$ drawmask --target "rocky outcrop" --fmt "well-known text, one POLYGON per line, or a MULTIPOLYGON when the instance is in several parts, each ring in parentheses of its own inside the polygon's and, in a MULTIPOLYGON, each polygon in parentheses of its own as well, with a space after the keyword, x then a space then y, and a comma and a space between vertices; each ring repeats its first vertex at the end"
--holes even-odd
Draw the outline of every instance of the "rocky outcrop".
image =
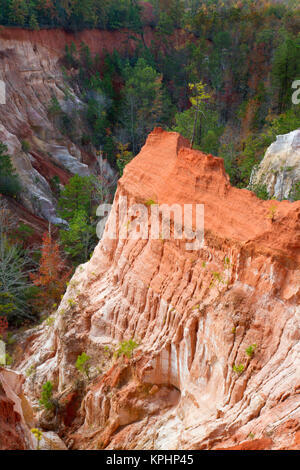
POLYGON ((33 412, 23 393, 22 388, 24 380, 23 375, 7 369, 0 368, 0 450, 34 450, 34 445, 33 438, 28 427, 34 424, 33 412))
POLYGON ((38 443, 35 436, 31 431, 35 426, 36 422, 33 409, 24 394, 23 389, 24 379, 23 375, 12 370, 0 367, 0 450, 67 450, 66 446, 56 433, 49 431, 42 433, 40 442, 38 443))
MULTIPOLYGON (((62 108, 70 118, 78 139, 84 133, 85 126, 79 115, 84 106, 70 85, 65 83, 61 67, 66 45, 73 43, 79 48, 83 41, 89 47, 92 54, 98 54, 100 58, 116 49, 121 53, 134 52, 141 35, 126 30, 118 31, 109 31, 91 30, 73 34, 58 29, 52 30, 29 31, 18 28, 10 28, 0 27, 0 80, 4 82, 6 87, 6 104, 0 104, 0 138, 8 147, 23 186, 21 201, 25 208, 34 214, 55 224, 62 221, 56 217, 56 202, 49 184, 54 176, 58 176, 63 185, 73 174, 88 175, 97 165, 94 150, 85 151, 60 132, 49 117, 49 108, 53 97, 57 98, 62 108), (23 145, 24 141, 30 145, 23 145)), ((181 30, 175 32, 173 40, 178 45, 183 44, 190 36, 181 30)), ((155 38, 151 27, 146 27, 143 33, 143 41, 149 46, 155 38)), ((115 177, 108 163, 103 161, 102 166, 105 171, 103 176, 110 180, 115 177)))
POLYGON ((20 177, 23 188, 21 195, 21 202, 27 210, 53 223, 62 222, 56 216, 56 202, 49 183, 54 176, 58 177, 64 185, 73 174, 86 175, 90 173, 88 164, 95 163, 96 159, 92 155, 88 155, 60 132, 49 117, 49 109, 52 97, 56 97, 63 107, 67 105, 70 112, 76 113, 76 109, 83 105, 79 101, 74 91, 70 88, 69 103, 65 100, 66 86, 64 82, 60 61, 65 46, 62 42, 57 50, 50 41, 40 43, 35 39, 35 35, 28 32, 23 37, 19 30, 13 30, 15 34, 10 34, 10 30, 0 29, 0 79, 5 83, 6 91, 6 104, 0 104, 0 140, 7 145, 14 165, 20 177))
POLYGON ((157 128, 149 137, 139 155, 128 165, 120 182, 104 234, 90 261, 77 269, 51 325, 45 324, 27 334, 22 347, 25 352, 20 362, 20 370, 35 370, 26 381, 26 391, 34 405, 46 380, 52 380, 61 408, 60 433, 69 447, 79 449, 204 449, 237 447, 244 448, 299 448, 300 410, 300 308, 300 202, 261 201, 252 192, 231 187, 221 159, 190 149, 188 143, 178 133, 168 133, 157 128), (136 214, 126 215, 122 206, 125 196, 129 206, 142 202, 150 211, 153 204, 204 204, 204 244, 195 251, 187 251, 186 240, 167 239, 160 235, 155 239, 134 239, 124 235, 124 228, 134 231, 136 214), (120 342, 132 339, 138 344, 131 357, 114 358, 113 351, 118 350, 120 342), (75 368, 76 359, 83 351, 90 357, 87 377, 75 368), (115 240, 111 238, 115 215, 118 221, 115 240))
POLYGON ((270 198, 274 197, 279 200, 288 199, 292 199, 293 195, 293 189, 295 184, 300 182, 300 129, 287 134, 277 136, 276 141, 268 148, 264 157, 260 164, 254 171, 251 178, 251 185, 265 185, 267 189, 270 198))

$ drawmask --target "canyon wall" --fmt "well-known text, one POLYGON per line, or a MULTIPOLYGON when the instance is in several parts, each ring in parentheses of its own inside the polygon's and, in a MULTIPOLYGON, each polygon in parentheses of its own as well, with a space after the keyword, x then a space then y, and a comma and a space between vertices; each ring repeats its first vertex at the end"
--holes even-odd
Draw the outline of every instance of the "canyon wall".
MULTIPOLYGON (((19 370, 27 374, 25 391, 35 407, 44 383, 50 379, 54 385, 55 396, 60 404, 59 413, 47 426, 53 426, 70 449, 214 449, 219 448, 300 449, 300 306, 300 202, 262 201, 249 191, 231 187, 221 159, 190 149, 188 143, 178 134, 156 129, 150 135, 139 155, 128 164, 120 181, 104 234, 90 261, 78 268, 52 321, 26 332, 20 345, 19 370), (160 235, 155 239, 135 239, 123 235, 124 230, 135 231, 136 215, 123 213, 122 202, 126 196, 129 206, 142 202, 150 211, 153 204, 204 204, 204 244, 196 251, 187 251, 186 240, 167 239, 160 235), (138 345, 131 356, 115 354, 121 342, 133 339, 138 345), (76 359, 84 351, 90 358, 86 374, 76 370, 76 359), (115 240, 110 236, 116 230, 115 240)), ((45 416, 40 416, 40 422, 45 424, 45 416)))
MULTIPOLYGON (((69 33, 58 29, 50 30, 30 31, 19 28, 10 28, 0 27, 0 78, 6 85, 6 104, 0 104, 0 141, 6 144, 22 183, 21 203, 27 211, 55 224, 62 222, 56 215, 56 200, 51 187, 52 177, 59 177, 61 183, 65 185, 73 174, 86 175, 93 171, 97 165, 95 150, 91 148, 83 150, 82 146, 73 142, 55 126, 49 112, 52 98, 56 97, 62 109, 71 118, 73 127, 78 138, 85 133, 85 124, 79 116, 85 105, 77 96, 77 92, 64 78, 62 68, 62 60, 65 55, 65 47, 74 43, 79 48, 83 41, 89 48, 92 54, 103 58, 107 52, 111 53, 115 50, 123 54, 131 54, 137 46, 141 37, 127 30, 115 31, 88 30, 77 33, 69 33)), ((101 174, 109 180, 114 179, 114 174, 107 162, 102 160, 101 174)), ((186 41, 188 36, 185 32, 178 30, 173 37, 173 42, 179 45, 186 41)), ((154 39, 152 28, 146 27, 143 33, 143 41, 149 46, 154 39)))
MULTIPOLYGON (((82 41, 86 42, 94 53, 104 54, 106 50, 112 52, 114 48, 125 49, 125 40, 129 33, 116 34, 98 31, 84 32, 78 35, 68 34, 60 30, 27 31, 17 28, 1 28, 0 29, 0 78, 6 85, 6 104, 0 104, 0 139, 7 147, 22 184, 21 203, 31 213, 53 223, 61 222, 56 215, 56 201, 51 188, 52 177, 59 177, 61 183, 65 184, 73 174, 87 175, 96 167, 95 149, 84 150, 60 132, 49 114, 52 98, 56 97, 63 110, 72 116, 72 126, 77 129, 79 137, 84 131, 84 124, 81 120, 79 111, 85 106, 79 99, 74 89, 67 84, 63 76, 61 60, 65 53, 65 45, 74 42, 79 46, 82 41)), ((112 176, 110 167, 103 161, 103 174, 109 178, 112 176)))
POLYGON ((277 136, 276 140, 267 150, 263 159, 257 168, 253 171, 251 179, 251 184, 258 185, 265 185, 268 191, 269 197, 274 197, 280 200, 287 199, 291 199, 293 189, 294 185, 300 181, 300 128, 287 134, 277 136))
POLYGON ((25 380, 22 374, 0 366, 0 450, 67 450, 67 448, 57 434, 51 431, 42 432, 39 443, 32 430, 36 429, 35 410, 31 406, 24 394, 23 389, 23 385, 25 380))
POLYGON ((35 448, 33 438, 28 427, 34 423, 33 412, 23 393, 22 387, 24 380, 22 375, 13 371, 0 367, 0 450, 32 450, 35 448))

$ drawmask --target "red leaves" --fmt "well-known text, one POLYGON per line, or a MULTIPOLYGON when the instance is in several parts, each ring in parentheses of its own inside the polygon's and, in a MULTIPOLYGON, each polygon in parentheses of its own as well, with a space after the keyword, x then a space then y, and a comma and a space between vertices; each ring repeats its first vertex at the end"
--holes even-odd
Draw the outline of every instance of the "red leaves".
POLYGON ((8 327, 8 322, 6 318, 7 317, 0 317, 0 339, 4 339, 5 338, 8 327))
POLYGON ((46 308, 54 303, 58 303, 66 287, 66 283, 70 277, 72 270, 67 265, 60 253, 59 246, 57 242, 51 238, 52 237, 46 232, 43 237, 42 255, 38 272, 34 274, 31 274, 31 278, 34 284, 42 290, 39 292, 37 304, 38 303, 40 307, 46 308))

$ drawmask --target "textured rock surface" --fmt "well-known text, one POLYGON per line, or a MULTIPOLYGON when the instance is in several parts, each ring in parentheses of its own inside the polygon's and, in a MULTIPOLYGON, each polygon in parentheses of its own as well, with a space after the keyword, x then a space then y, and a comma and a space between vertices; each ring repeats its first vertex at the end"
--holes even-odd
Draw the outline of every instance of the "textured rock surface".
POLYGON ((270 197, 275 196, 277 199, 281 200, 290 198, 290 194, 294 184, 300 181, 300 129, 299 129, 284 135, 279 135, 274 143, 268 148, 264 157, 258 168, 254 172, 252 176, 252 184, 266 185, 270 197))
MULTIPOLYGON (((6 86, 6 105, 0 105, 0 139, 8 146, 14 164, 21 178, 24 189, 21 195, 22 203, 30 212, 54 223, 61 222, 56 217, 55 208, 56 204, 48 183, 54 176, 58 176, 62 184, 66 183, 72 174, 86 175, 96 164, 95 155, 86 153, 58 131, 49 118, 48 111, 52 96, 56 96, 62 108, 71 117, 74 127, 77 120, 78 132, 84 132, 84 127, 78 116, 77 112, 83 105, 69 85, 65 86, 60 62, 65 54, 65 47, 73 42, 79 47, 82 42, 88 45, 92 54, 97 54, 102 58, 107 52, 112 53, 115 49, 122 53, 135 50, 137 44, 131 31, 84 31, 77 34, 71 34, 61 30, 52 30, 30 31, 17 28, 0 28, 0 80, 4 81, 6 86), (30 153, 23 152, 21 143, 25 140, 30 143, 30 153), (65 100, 66 87, 73 99, 65 100)), ((183 31, 177 31, 173 40, 179 45, 186 41, 188 35, 183 31)), ((145 28, 143 39, 148 46, 154 38, 152 28, 145 28)), ((108 179, 112 176, 110 166, 104 162, 103 168, 108 179)))
MULTIPOLYGON (((34 415, 34 411, 23 392, 23 385, 25 380, 23 375, 12 370, 0 367, 0 450, 33 450, 37 449, 38 445, 36 438, 31 432, 32 428, 36 427, 36 420, 34 415)), ((51 431, 44 431, 39 445, 39 450, 67 450, 67 447, 57 434, 51 431)))
MULTIPOLYGON (((61 222, 56 217, 55 209, 56 203, 51 191, 49 182, 53 176, 58 176, 63 184, 67 182, 70 176, 75 173, 85 175, 89 174, 89 166, 83 162, 89 158, 77 147, 57 130, 49 118, 48 110, 53 96, 57 97, 61 104, 65 104, 64 95, 65 86, 59 61, 63 53, 64 43, 57 49, 51 48, 51 41, 41 44, 35 41, 35 36, 28 31, 23 37, 20 30, 14 30, 15 34, 10 34, 10 30, 1 29, 0 36, 0 79, 6 84, 6 104, 0 105, 0 140, 6 144, 12 157, 12 161, 20 176, 23 187, 21 198, 23 204, 27 210, 53 223, 61 222), (30 152, 24 152, 22 148, 22 141, 27 141, 30 145, 30 152)), ((78 100, 74 94, 75 103, 79 106, 78 100)))
POLYGON ((33 416, 33 412, 23 393, 22 388, 24 380, 22 375, 13 371, 2 368, 0 368, 0 450, 33 450, 35 447, 29 427, 33 425, 34 421, 33 416))
POLYGON ((50 379, 55 385, 57 399, 65 404, 59 431, 70 448, 85 449, 107 448, 124 449, 206 449, 241 446, 245 448, 299 448, 300 393, 300 202, 261 201, 250 191, 231 187, 221 159, 190 150, 185 140, 176 133, 168 133, 157 128, 149 137, 142 151, 126 168, 119 185, 106 230, 89 263, 79 267, 61 303, 52 326, 44 325, 26 335, 23 346, 25 353, 19 367, 24 371, 31 367, 36 371, 27 380, 26 391, 34 403, 38 398, 42 384, 50 379), (121 229, 130 228, 131 219, 120 212, 121 196, 127 196, 130 205, 151 200, 161 204, 203 203, 205 207, 205 244, 199 251, 187 251, 185 240, 141 240, 122 239, 118 228, 116 240, 109 239, 114 214, 118 214, 121 229), (140 344, 131 359, 113 360, 112 351, 119 342, 132 338, 140 344), (91 358, 88 386, 84 385, 75 365, 76 359, 84 350, 91 358), (257 344, 253 358, 246 355, 246 347, 257 344), (244 372, 239 375, 233 371, 233 365, 244 365, 244 372))
MULTIPOLYGON (((47 432, 43 432, 41 439, 39 443, 39 450, 68 450, 66 446, 62 440, 60 439, 56 433, 49 431, 47 432)), ((35 450, 37 447, 37 441, 35 437, 33 437, 35 445, 35 450)))

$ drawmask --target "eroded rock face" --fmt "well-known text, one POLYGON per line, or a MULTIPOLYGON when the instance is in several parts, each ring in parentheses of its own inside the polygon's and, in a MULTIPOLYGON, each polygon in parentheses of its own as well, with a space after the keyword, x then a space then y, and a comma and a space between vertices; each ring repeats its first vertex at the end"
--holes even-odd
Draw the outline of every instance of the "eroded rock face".
POLYGON ((268 148, 262 161, 258 167, 253 173, 251 180, 251 184, 266 185, 270 197, 275 196, 278 200, 291 199, 292 195, 292 191, 294 184, 300 181, 300 129, 299 129, 284 135, 279 135, 274 143, 268 148))
POLYGON ((39 444, 36 438, 31 431, 32 428, 36 428, 36 421, 33 410, 23 392, 24 378, 22 374, 6 368, 0 367, 0 450, 67 450, 67 447, 57 434, 51 431, 43 431, 39 444))
POLYGON ((231 187, 221 159, 190 149, 187 142, 178 133, 168 133, 156 128, 139 154, 127 167, 118 186, 113 208, 102 239, 89 262, 78 268, 57 312, 54 325, 43 326, 28 335, 24 343, 25 357, 19 365, 22 371, 32 367, 35 372, 27 379, 26 390, 34 403, 38 398, 42 384, 49 379, 55 384, 58 400, 65 404, 60 429, 69 447, 84 449, 110 448, 119 449, 203 449, 233 447, 240 445, 262 448, 299 448, 300 398, 300 306, 300 202, 261 201, 250 191, 231 187), (205 204, 205 244, 197 251, 186 251, 186 240, 143 239, 135 240, 121 237, 120 229, 129 228, 134 219, 122 214, 120 202, 126 195, 129 207, 135 203, 155 202, 159 204, 205 204), (130 360, 125 357, 115 360, 111 353, 121 341, 134 338, 139 344, 130 360), (76 358, 84 351, 91 357, 88 386, 82 384, 83 376, 75 369, 76 358), (110 238, 115 213, 121 223, 117 225, 116 239, 110 238), (232 369, 241 365, 241 374, 232 369), (253 344, 253 353, 245 350, 253 344))
MULTIPOLYGON (((62 108, 68 115, 79 137, 85 133, 84 125, 78 113, 84 106, 70 85, 64 82, 61 61, 65 54, 65 46, 74 43, 79 50, 82 41, 88 46, 92 54, 97 54, 101 57, 116 50, 122 53, 129 51, 133 53, 138 43, 133 36, 140 37, 127 30, 119 31, 110 31, 90 30, 72 34, 59 29, 34 31, 12 28, 0 27, 0 78, 6 85, 6 105, 0 104, 0 138, 8 147, 23 186, 21 201, 26 210, 54 224, 63 222, 56 216, 56 203, 49 184, 54 176, 59 177, 62 184, 66 184, 73 174, 86 175, 93 171, 97 165, 94 149, 87 153, 72 142, 56 128, 48 114, 52 98, 56 97, 62 108), (25 141, 30 144, 30 151, 21 145, 25 141)), ((102 175, 109 181, 114 180, 116 175, 106 160, 102 160, 102 175)), ((185 43, 191 35, 179 30, 174 33, 174 42, 179 46, 185 43)), ((143 39, 149 47, 155 38, 151 27, 146 27, 143 33, 143 39)))
MULTIPOLYGON (((61 104, 65 104, 64 94, 65 86, 59 61, 62 56, 62 50, 51 49, 51 44, 45 45, 40 44, 34 40, 34 36, 29 34, 23 38, 19 38, 17 30, 15 36, 9 35, 5 29, 0 32, 0 78, 6 85, 6 104, 0 104, 0 140, 7 145, 14 165, 20 177, 23 188, 21 199, 24 206, 31 212, 53 223, 62 223, 56 216, 56 202, 51 190, 49 183, 53 176, 58 176, 62 184, 66 183, 72 174, 86 175, 90 173, 88 165, 83 162, 85 157, 79 148, 55 128, 49 116, 49 109, 52 99, 55 95, 61 104), (23 141, 29 142, 29 150, 22 146, 23 141)), ((72 90, 74 101, 74 107, 79 106, 76 94, 72 90)))
POLYGON ((23 393, 22 388, 24 380, 23 375, 7 369, 0 368, 0 450, 32 450, 35 448, 32 436, 30 432, 29 426, 32 426, 34 422, 32 410, 23 393))

